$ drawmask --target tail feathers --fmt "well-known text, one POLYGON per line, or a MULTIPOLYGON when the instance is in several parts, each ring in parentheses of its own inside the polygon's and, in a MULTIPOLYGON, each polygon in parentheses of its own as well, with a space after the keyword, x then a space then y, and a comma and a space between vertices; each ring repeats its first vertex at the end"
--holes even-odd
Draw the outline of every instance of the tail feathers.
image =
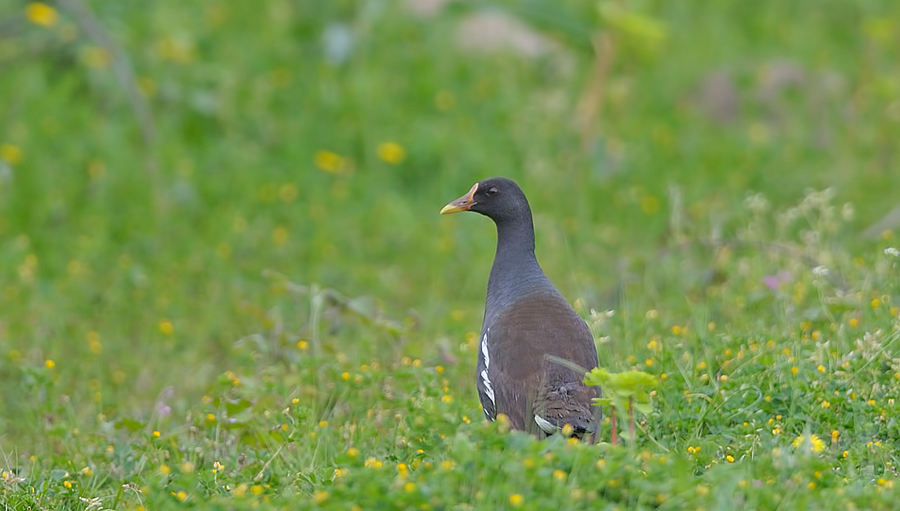
POLYGON ((549 435, 561 430, 564 426, 569 425, 573 428, 572 435, 579 437, 595 433, 597 429, 597 418, 592 407, 592 398, 598 394, 595 389, 586 387, 582 382, 570 382, 548 388, 535 403, 534 420, 540 430, 549 435))
POLYGON ((596 432, 596 424, 592 421, 585 421, 581 419, 571 420, 560 419, 553 421, 547 419, 539 415, 535 414, 534 419, 538 427, 545 433, 549 435, 554 434, 562 430, 567 425, 572 427, 572 435, 580 438, 586 434, 592 434, 596 432))

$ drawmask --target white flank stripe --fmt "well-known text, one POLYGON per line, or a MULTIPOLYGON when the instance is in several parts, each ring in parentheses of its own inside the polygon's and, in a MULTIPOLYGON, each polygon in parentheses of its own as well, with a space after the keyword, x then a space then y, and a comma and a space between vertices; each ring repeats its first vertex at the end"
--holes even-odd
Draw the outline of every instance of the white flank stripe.
POLYGON ((487 370, 482 370, 481 375, 485 389, 484 389, 492 404, 496 405, 494 392, 492 386, 492 384, 489 379, 487 374, 487 370))
POLYGON ((488 371, 490 364, 490 357, 487 344, 488 340, 487 331, 483 337, 481 344, 481 349, 484 359, 485 365, 485 369, 481 371, 481 375, 485 392, 491 401, 492 404, 496 405, 493 387, 488 375, 488 371))
POLYGON ((488 369, 490 365, 490 357, 487 344, 488 341, 487 332, 486 332, 483 337, 481 345, 482 355, 483 353, 485 364, 485 368, 488 369))

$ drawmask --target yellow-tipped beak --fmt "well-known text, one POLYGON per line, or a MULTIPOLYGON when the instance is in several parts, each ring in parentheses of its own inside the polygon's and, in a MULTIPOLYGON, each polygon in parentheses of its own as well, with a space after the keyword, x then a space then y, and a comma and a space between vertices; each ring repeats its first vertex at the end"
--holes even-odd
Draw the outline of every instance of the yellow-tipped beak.
POLYGON ((478 182, 472 186, 472 188, 465 195, 447 204, 441 209, 440 214, 450 214, 468 210, 475 204, 474 197, 478 187, 478 182))

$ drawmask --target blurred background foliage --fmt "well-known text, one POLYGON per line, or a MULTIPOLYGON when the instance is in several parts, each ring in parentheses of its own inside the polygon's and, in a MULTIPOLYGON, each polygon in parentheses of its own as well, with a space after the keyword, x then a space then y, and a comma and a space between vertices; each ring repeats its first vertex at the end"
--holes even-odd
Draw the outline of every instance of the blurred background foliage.
MULTIPOLYGON (((63 0, 45 3, 4 0, 0 13, 0 381, 22 382, 22 367, 51 365, 73 403, 65 412, 76 418, 147 410, 164 387, 176 387, 175 405, 195 400, 209 381, 243 361, 233 353, 235 341, 272 322, 273 310, 286 299, 262 273, 270 269, 299 282, 371 297, 362 315, 395 318, 394 345, 364 335, 335 338, 335 348, 363 361, 408 355, 434 360, 480 324, 483 292, 493 252, 493 229, 484 218, 439 218, 439 208, 485 176, 504 175, 520 182, 535 209, 539 259, 566 296, 596 309, 652 306, 706 277, 701 264, 650 293, 641 288, 659 257, 685 241, 684 224, 697 225, 691 239, 728 238, 741 223, 736 206, 758 191, 779 207, 799 201, 807 189, 833 188, 838 203, 854 203, 852 221, 834 242, 851 246, 889 235, 898 222, 888 213, 898 204, 900 127, 900 3, 889 1, 708 2, 655 0, 446 2, 435 0, 376 0, 213 2, 63 0)), ((0 435, 21 436, 36 422, 28 389, 0 400, 0 435)), ((305 297, 278 312, 302 330, 309 312, 305 297)), ((623 355, 632 347, 615 343, 608 349, 623 355)))

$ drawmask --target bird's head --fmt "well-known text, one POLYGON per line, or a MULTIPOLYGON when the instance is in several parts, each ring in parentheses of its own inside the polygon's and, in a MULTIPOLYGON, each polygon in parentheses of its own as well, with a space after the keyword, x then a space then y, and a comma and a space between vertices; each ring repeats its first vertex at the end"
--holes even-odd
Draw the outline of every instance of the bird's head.
POLYGON ((456 213, 462 211, 472 211, 485 215, 497 222, 519 218, 530 218, 530 210, 524 194, 517 184, 512 180, 500 177, 496 177, 483 180, 474 184, 466 194, 444 206, 440 213, 445 214, 456 213))

